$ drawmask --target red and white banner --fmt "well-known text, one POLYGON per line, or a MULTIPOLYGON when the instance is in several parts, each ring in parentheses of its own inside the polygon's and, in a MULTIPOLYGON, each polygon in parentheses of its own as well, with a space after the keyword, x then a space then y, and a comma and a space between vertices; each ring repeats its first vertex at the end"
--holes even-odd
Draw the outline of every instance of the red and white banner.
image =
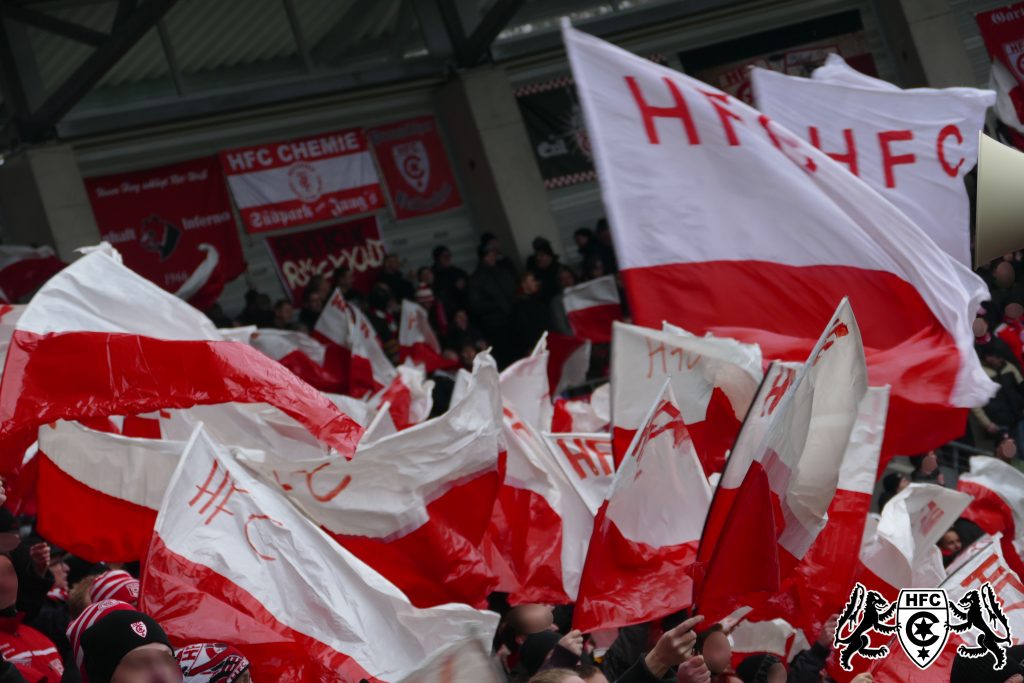
POLYGON ((543 336, 530 355, 511 364, 500 375, 502 401, 514 410, 517 416, 539 432, 550 428, 553 411, 549 381, 549 353, 546 347, 546 340, 543 336))
POLYGON ((564 474, 574 485, 578 493, 592 513, 596 515, 607 496, 615 474, 615 466, 610 435, 597 433, 553 433, 547 432, 543 434, 547 447, 564 474))
POLYGON ((611 373, 612 402, 615 407, 612 432, 617 456, 621 458, 644 417, 643 405, 666 379, 670 380, 683 417, 708 475, 722 470, 727 452, 732 446, 763 375, 761 353, 757 345, 711 337, 700 338, 668 325, 663 331, 617 323, 613 335, 611 373))
POLYGON ((592 342, 574 337, 553 332, 544 332, 545 345, 549 353, 548 366, 549 387, 553 397, 567 389, 577 387, 585 383, 590 366, 592 342))
POLYGON ((375 165, 362 129, 347 129, 293 140, 229 150, 219 153, 222 167, 247 232, 255 234, 376 211, 383 207, 383 197, 375 165))
POLYGON ((362 428, 342 414, 325 396, 249 345, 226 340, 202 313, 124 267, 117 252, 105 244, 95 248, 50 280, 33 298, 18 321, 8 351, 0 389, 0 472, 15 472, 38 426, 58 420, 146 413, 161 409, 234 402, 270 404, 298 422, 314 437, 335 448, 344 457, 352 456, 362 428))
POLYGON ((404 299, 401 306, 399 333, 399 347, 401 361, 409 360, 414 363, 423 366, 428 374, 432 373, 440 369, 453 369, 459 367, 459 360, 442 358, 440 345, 430 323, 427 311, 422 306, 404 299))
POLYGON ((843 166, 759 112, 708 85, 567 27, 564 36, 597 164, 602 191, 633 319, 639 325, 658 326, 665 320, 699 335, 709 332, 759 344, 766 359, 804 360, 841 297, 849 296, 861 326, 873 386, 893 386, 885 454, 920 452, 961 436, 968 407, 983 405, 996 390, 976 358, 971 322, 988 291, 981 279, 940 249, 911 220, 843 166))
POLYGON ((328 367, 340 366, 348 369, 345 393, 360 398, 376 393, 390 385, 397 376, 397 371, 384 352, 377 334, 363 312, 356 307, 348 304, 339 290, 335 290, 324 307, 313 332, 314 337, 328 344, 327 361, 328 367))
POLYGON ((129 268, 168 291, 177 293, 188 281, 189 285, 182 298, 204 311, 216 302, 225 284, 243 273, 246 266, 243 256, 236 223, 218 160, 212 156, 162 167, 85 179, 86 188, 102 238, 116 247, 129 268))
POLYGON ((346 266, 353 272, 355 290, 368 293, 377 280, 382 268, 386 251, 380 235, 377 218, 370 216, 313 230, 274 236, 266 238, 266 244, 282 284, 294 304, 301 306, 306 287, 315 275, 332 276, 336 269, 346 266))
POLYGON ((454 604, 417 610, 397 587, 319 530, 277 491, 248 472, 228 451, 200 431, 190 442, 171 483, 159 514, 143 581, 140 609, 159 621, 174 643, 231 642, 251 661, 253 679, 297 683, 315 680, 344 681, 399 681, 439 650, 465 639, 468 628, 480 633, 482 640, 496 628, 497 615, 454 604))
POLYGON ((429 417, 433 407, 433 393, 434 382, 426 379, 426 373, 421 367, 404 364, 396 367, 396 375, 390 384, 378 397, 378 409, 382 410, 386 401, 392 424, 397 432, 414 425, 421 423, 429 417))
POLYGON ((754 69, 751 75, 757 109, 784 127, 802 137, 853 173, 902 211, 948 254, 969 268, 971 261, 969 238, 971 207, 963 177, 977 164, 979 131, 984 127, 986 110, 996 101, 993 91, 966 88, 897 90, 867 86, 868 76, 855 86, 834 75, 842 69, 840 58, 834 56, 824 76, 831 80, 798 78, 763 69, 754 69))
MULTIPOLYGON (((600 393, 596 391, 590 395, 579 398, 569 399, 558 398, 554 401, 551 430, 556 433, 569 433, 580 432, 585 433, 608 432, 609 422, 610 417, 607 402, 602 405, 601 400, 607 401, 608 393, 606 389, 600 393)), ((602 385, 607 389, 607 385, 602 385)))
POLYGON ((612 324, 622 318, 622 308, 615 276, 607 275, 581 284, 566 288, 563 294, 563 304, 570 324, 576 337, 596 343, 611 343, 612 324))
POLYGON ((596 518, 573 617, 573 626, 585 632, 648 622, 692 605, 693 582, 688 571, 695 559, 712 493, 688 434, 670 384, 666 379, 615 476, 606 500, 596 518))
POLYGON ((59 422, 39 428, 39 468, 36 489, 38 511, 37 526, 39 533, 65 550, 91 562, 130 562, 144 559, 149 545, 160 504, 186 446, 186 442, 133 438, 95 431, 73 423, 59 422))
POLYGON ((497 669, 495 660, 490 656, 489 651, 475 638, 454 645, 439 653, 414 673, 403 679, 400 683, 506 683, 507 678, 497 669))
POLYGON ((465 397, 442 416, 362 446, 351 461, 331 456, 315 461, 299 461, 288 452, 247 452, 239 455, 338 542, 399 587, 415 605, 424 607, 453 602, 481 605, 497 582, 485 564, 480 546, 501 481, 500 452, 500 400, 496 367, 490 355, 478 355, 470 388, 465 397))
POLYGON ((62 269, 65 265, 49 246, 35 247, 0 245, 0 303, 16 303, 33 292, 51 277, 62 269))
POLYGON ((283 365, 304 381, 322 391, 339 391, 345 380, 343 368, 328 364, 325 345, 304 332, 272 329, 259 329, 251 335, 249 342, 252 346, 283 365))
POLYGON ((973 500, 962 516, 971 521, 990 534, 1001 534, 1004 555, 1011 567, 1024 578, 1024 560, 1019 549, 1024 548, 1024 474, 1010 464, 988 456, 972 456, 970 460, 970 472, 962 474, 958 480, 957 489, 973 496, 973 500))
POLYGON ((844 298, 800 371, 773 365, 754 400, 718 486, 701 542, 701 590, 699 603, 709 618, 712 610, 722 617, 741 605, 757 606, 758 600, 781 589, 781 581, 807 553, 827 521, 827 512, 838 486, 840 470, 867 385, 867 374, 859 330, 850 303, 844 298), (765 559, 755 565, 737 562, 739 557, 753 553, 765 559))
POLYGON ((1002 122, 1024 134, 1024 3, 1015 3, 992 11, 979 13, 975 16, 980 32, 993 63, 991 82, 997 93, 996 114, 1002 122))
POLYGON ((423 116, 369 129, 365 132, 372 146, 387 189, 393 214, 397 220, 441 212, 461 206, 462 202, 448 158, 434 118, 430 116, 423 116))

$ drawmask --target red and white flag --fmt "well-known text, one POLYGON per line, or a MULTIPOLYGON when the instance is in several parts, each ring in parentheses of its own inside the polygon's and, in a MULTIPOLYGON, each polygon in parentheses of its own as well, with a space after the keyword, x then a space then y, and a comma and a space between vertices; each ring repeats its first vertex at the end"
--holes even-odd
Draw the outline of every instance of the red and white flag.
POLYGON ((220 156, 225 176, 247 232, 258 233, 353 215, 369 213, 383 207, 384 201, 376 169, 363 132, 359 129, 349 129, 295 140, 223 151, 220 156))
POLYGON ((454 602, 481 604, 497 582, 485 564, 480 547, 501 482, 500 451, 501 408, 496 365, 490 356, 482 353, 476 360, 472 385, 464 398, 439 417, 362 446, 352 460, 334 457, 302 461, 285 452, 244 452, 239 457, 281 491, 338 542, 397 585, 417 607, 454 602))
POLYGON ((21 305, 0 304, 0 377, 2 377, 3 369, 12 337, 15 331, 17 322, 25 311, 25 306, 21 305))
POLYGON ((549 353, 546 347, 546 339, 542 337, 530 355, 513 363, 501 372, 500 379, 501 394, 503 402, 513 409, 518 416, 536 430, 543 431, 550 428, 553 411, 548 371, 549 353))
POLYGON ((601 406, 595 404, 594 399, 597 391, 590 395, 578 398, 570 399, 557 398, 554 403, 551 427, 552 431, 558 433, 587 432, 607 432, 609 425, 609 414, 601 412, 601 406))
POLYGON ((507 679, 496 667, 496 661, 489 655, 489 651, 482 646, 478 638, 473 638, 453 645, 439 653, 415 672, 403 679, 400 683, 506 683, 507 679))
POLYGON ((0 439, 7 442, 3 447, 0 471, 16 471, 21 454, 9 445, 30 443, 38 426, 57 420, 139 414, 167 408, 184 408, 199 404, 266 402, 292 417, 314 436, 346 457, 353 453, 362 427, 342 414, 326 397, 250 346, 225 340, 205 315, 121 265, 117 252, 103 243, 60 272, 35 295, 16 324, 8 352, 0 390, 0 439))
POLYGON ((563 304, 570 324, 576 337, 596 343, 610 343, 612 336, 612 324, 622 318, 622 307, 615 275, 608 275, 564 289, 563 304))
POLYGON ((252 475, 232 457, 238 452, 217 444, 200 430, 190 442, 163 501, 146 564, 140 609, 157 619, 177 645, 201 642, 231 642, 251 660, 253 679, 298 683, 306 681, 397 681, 416 669, 437 651, 464 639, 469 628, 488 635, 495 629, 498 616, 454 603, 428 609, 416 609, 394 584, 332 540, 290 504, 280 492, 252 475))
POLYGON ((407 360, 424 367, 428 375, 440 369, 451 369, 459 366, 458 360, 444 358, 441 354, 440 344, 430 324, 428 313, 422 306, 404 299, 401 305, 399 336, 400 358, 403 362, 407 360))
POLYGON ((390 385, 381 392, 377 398, 378 411, 386 401, 388 413, 397 432, 427 420, 433 407, 433 392, 434 382, 426 379, 426 373, 421 367, 402 364, 395 369, 397 373, 390 385))
POLYGON ((58 258, 51 247, 32 247, 5 245, 0 245, 0 303, 15 303, 30 294, 63 268, 65 264, 58 258))
POLYGON ((701 336, 707 332, 759 344, 766 359, 804 360, 841 297, 848 296, 859 315, 872 386, 892 386, 885 454, 921 452, 962 435, 967 408, 984 404, 996 391, 975 354, 971 322, 988 291, 981 279, 940 249, 917 225, 846 168, 756 110, 698 80, 567 27, 563 34, 587 126, 632 316, 638 325, 659 326, 666 320, 701 336))
POLYGON ((38 480, 36 485, 37 507, 37 527, 40 534, 69 552, 88 561, 130 562, 144 559, 151 538, 156 517, 171 477, 185 448, 186 442, 131 438, 92 430, 73 423, 59 421, 53 425, 45 425, 39 428, 38 480))
MULTIPOLYGON (((220 256, 216 246, 208 243, 197 244, 197 250, 203 253, 203 259, 196 268, 174 292, 175 295, 202 311, 206 311, 215 305, 226 283, 224 270, 220 267, 220 256)), ((232 221, 232 232, 235 227, 232 221)))
POLYGON ((300 378, 321 391, 338 391, 342 384, 343 379, 339 368, 328 366, 326 360, 326 348, 324 344, 304 332, 272 329, 259 329, 250 336, 250 344, 269 357, 279 362, 300 378))
POLYGON ((548 449, 565 476, 571 481, 593 515, 596 515, 605 500, 612 484, 615 472, 615 465, 610 434, 597 433, 555 433, 545 432, 543 436, 548 449))
POLYGON ((722 470, 727 452, 732 447, 744 417, 763 377, 761 351, 756 345, 712 337, 700 338, 672 326, 663 331, 617 323, 613 335, 611 373, 611 400, 614 407, 612 431, 617 458, 621 458, 644 417, 644 405, 666 378, 670 380, 682 414, 707 474, 722 470))
POLYGON ((549 383, 554 397, 564 390, 584 384, 589 370, 592 345, 590 341, 553 332, 544 332, 545 346, 549 352, 548 369, 549 383))
POLYGON ((384 352, 379 338, 365 314, 355 306, 348 305, 340 291, 335 290, 320 316, 315 327, 313 336, 335 346, 335 351, 328 351, 327 362, 331 367, 338 365, 348 368, 347 394, 360 398, 377 392, 391 384, 397 375, 395 368, 384 352))
POLYGON ((990 85, 997 93, 995 112, 998 119, 1019 134, 1024 135, 1024 40, 1024 3, 1017 3, 989 11, 977 13, 975 18, 992 62, 990 85))
POLYGON ((1009 464, 988 456, 971 456, 970 461, 970 472, 961 475, 957 484, 958 490, 971 495, 974 499, 962 515, 990 534, 1001 534, 1004 556, 1013 569, 1024 578, 1024 558, 1020 552, 1024 547, 1024 473, 1009 464))
POLYGON ((698 545, 711 497, 711 489, 704 475, 671 387, 667 379, 649 411, 615 476, 606 500, 596 518, 574 612, 573 625, 585 632, 640 623, 662 617, 691 605, 693 582, 688 571, 697 555, 698 545))
POLYGON ((805 139, 865 182, 898 208, 950 256, 970 268, 969 226, 971 217, 970 201, 963 178, 977 163, 979 131, 984 127, 986 110, 996 101, 992 91, 967 88, 894 90, 831 80, 842 68, 834 58, 825 76, 830 79, 806 79, 758 68, 752 69, 751 80, 758 109, 783 127, 805 139))
POLYGON ((748 422, 741 431, 718 486, 701 542, 700 595, 697 601, 711 621, 710 609, 728 615, 734 607, 745 604, 753 606, 781 588, 781 581, 805 555, 826 523, 828 510, 837 489, 841 467, 861 401, 867 389, 867 374, 859 330, 849 302, 843 299, 801 370, 773 365, 750 409, 748 422), (754 565, 739 560, 752 555, 765 558, 754 565))

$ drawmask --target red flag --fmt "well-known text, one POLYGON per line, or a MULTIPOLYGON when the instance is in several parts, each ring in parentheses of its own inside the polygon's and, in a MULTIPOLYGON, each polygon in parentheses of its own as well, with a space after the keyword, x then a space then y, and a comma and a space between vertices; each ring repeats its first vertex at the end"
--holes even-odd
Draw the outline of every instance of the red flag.
POLYGON ((973 500, 962 515, 990 534, 1001 533, 1004 559, 1024 579, 1024 561, 1020 548, 1024 547, 1024 473, 1009 464, 987 456, 971 456, 970 461, 970 472, 960 476, 957 486, 958 490, 973 496, 973 500))
POLYGON ((666 380, 616 474, 609 493, 595 521, 574 614, 574 627, 586 631, 640 623, 664 616, 692 605, 692 582, 688 571, 696 556, 701 530, 711 497, 711 490, 701 468, 671 388, 666 380))
POLYGON ((591 345, 590 341, 548 331, 545 335, 545 345, 549 352, 548 367, 548 379, 552 395, 558 395, 564 390, 582 385, 586 380, 590 365, 591 345))
POLYGON ((275 490, 242 467, 227 448, 217 444, 200 430, 190 441, 164 498, 145 568, 140 609, 158 620, 175 643, 230 642, 250 659, 254 680, 302 683, 309 681, 398 681, 439 650, 464 639, 469 628, 488 635, 496 626, 497 616, 462 605, 445 605, 430 609, 416 609, 398 588, 323 533, 275 490))
MULTIPOLYGON (((962 435, 967 408, 984 404, 996 391, 975 354, 971 322, 989 291, 981 279, 943 251, 910 219, 839 163, 746 104, 698 80, 566 27, 563 34, 587 126, 631 312, 636 323, 656 327, 666 320, 699 335, 709 332, 759 344, 766 359, 804 360, 838 300, 848 295, 859 318, 872 386, 893 386, 885 454, 922 452, 962 435)), ((891 143, 890 161, 898 165, 900 145, 891 143)))
POLYGON ((33 434, 37 426, 57 420, 145 413, 159 409, 228 402, 264 402, 293 417, 315 436, 347 457, 353 453, 362 428, 344 415, 323 395, 250 346, 227 341, 200 312, 122 266, 116 252, 106 244, 91 251, 49 281, 32 300, 17 323, 8 352, 0 392, 0 439, 6 442, 0 471, 16 471, 22 453, 9 446, 33 434))
POLYGON ((0 245, 0 302, 15 303, 30 294, 63 268, 65 264, 56 256, 52 248, 46 246, 37 248, 20 246, 0 245))
POLYGON ((576 337, 597 343, 611 343, 612 323, 622 318, 622 308, 615 276, 608 275, 565 289, 563 295, 563 302, 568 319, 576 337))
POLYGON ((499 456, 500 404, 497 369, 491 356, 478 355, 469 392, 444 415, 361 446, 352 461, 330 456, 303 461, 286 452, 243 452, 239 457, 262 475, 342 545, 394 583, 419 607, 455 602, 481 604, 497 582, 485 563, 480 547, 502 479, 502 470, 499 456))

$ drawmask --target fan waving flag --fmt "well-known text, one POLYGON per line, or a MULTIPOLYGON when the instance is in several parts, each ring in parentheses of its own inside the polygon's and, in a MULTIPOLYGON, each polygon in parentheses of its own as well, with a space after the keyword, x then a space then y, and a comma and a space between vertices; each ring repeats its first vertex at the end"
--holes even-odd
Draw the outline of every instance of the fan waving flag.
POLYGON ((30 294, 63 268, 65 264, 59 259, 50 247, 33 247, 0 245, 0 302, 15 303, 30 294))
POLYGON ((616 474, 607 497, 595 521, 575 609, 573 626, 585 632, 640 623, 665 616, 691 605, 693 582, 687 572, 696 557, 701 531, 711 498, 711 489, 703 473, 671 388, 666 379, 616 474))
POLYGON ((621 458, 644 417, 644 402, 669 377, 683 417, 707 473, 720 472, 724 466, 726 451, 732 447, 743 419, 763 376, 760 350, 756 345, 744 344, 731 339, 699 338, 672 326, 663 331, 617 323, 613 332, 611 392, 614 409, 612 431, 617 459, 621 458))
POLYGON ((353 453, 362 428, 339 411, 326 397, 251 346, 225 340, 205 315, 121 265, 119 254, 104 242, 55 276, 35 295, 15 325, 0 386, 0 472, 16 471, 21 453, 2 444, 22 443, 39 426, 56 420, 147 413, 160 409, 229 402, 266 402, 294 418, 320 440, 348 458, 353 453))
POLYGON ((149 544, 160 505, 174 471, 185 448, 186 442, 132 438, 94 431, 73 423, 60 421, 53 426, 42 426, 39 431, 39 470, 36 488, 38 512, 37 529, 42 536, 69 552, 88 561, 132 562, 144 559, 149 544))
POLYGON ((277 491, 239 466, 230 449, 215 443, 200 430, 193 436, 172 479, 159 514, 143 580, 140 608, 159 622, 177 645, 205 642, 231 642, 250 659, 254 680, 294 683, 323 680, 357 683, 361 681, 396 681, 415 670, 435 652, 464 639, 468 629, 491 634, 498 617, 463 605, 449 605, 417 610, 394 585, 320 531, 277 491))
POLYGON ((440 344, 430 324, 427 311, 421 305, 402 299, 399 332, 399 351, 401 360, 411 359, 413 363, 423 365, 428 375, 440 369, 453 369, 459 366, 459 360, 444 358, 441 354, 440 344))
POLYGON ((612 324, 622 318, 622 308, 615 276, 608 275, 565 289, 563 299, 566 315, 576 337, 596 343, 610 343, 612 324))
POLYGON ((756 110, 702 82, 567 27, 562 31, 586 122, 631 312, 637 324, 655 327, 667 320, 701 336, 707 332, 759 344, 765 359, 804 360, 838 300, 848 295, 858 315, 872 386, 891 385, 889 422, 883 454, 924 452, 963 434, 967 408, 983 405, 996 391, 975 354, 971 322, 988 291, 981 279, 940 249, 918 226, 846 168, 756 110))
POLYGON ((864 355, 856 319, 848 301, 843 299, 801 370, 773 367, 751 407, 747 424, 741 431, 718 486, 701 542, 698 575, 701 581, 698 603, 712 622, 711 610, 721 610, 717 617, 728 615, 734 607, 744 604, 754 606, 781 588, 781 581, 807 553, 826 521, 827 511, 837 488, 840 470, 861 401, 867 389, 864 355), (752 565, 738 560, 761 553, 766 560, 752 565))
POLYGON ((486 565, 480 547, 502 479, 500 452, 501 407, 496 366, 489 354, 478 355, 468 393, 442 416, 361 446, 353 460, 330 458, 303 462, 285 453, 254 452, 240 456, 337 541, 399 587, 415 605, 425 607, 451 602, 482 604, 497 581, 486 565))

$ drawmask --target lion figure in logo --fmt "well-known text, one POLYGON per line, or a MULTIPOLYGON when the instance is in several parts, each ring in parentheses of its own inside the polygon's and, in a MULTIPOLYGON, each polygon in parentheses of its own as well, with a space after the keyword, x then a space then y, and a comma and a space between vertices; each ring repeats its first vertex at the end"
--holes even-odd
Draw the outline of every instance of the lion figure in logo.
POLYGON ((973 659, 982 657, 991 652, 996 662, 996 670, 1001 669, 1005 666, 1007 657, 1006 650, 1011 643, 1010 632, 1008 622, 990 585, 984 584, 980 590, 976 589, 969 591, 955 603, 950 600, 949 605, 952 614, 964 622, 959 624, 950 624, 950 630, 957 633, 962 633, 975 629, 981 632, 977 639, 977 647, 971 647, 961 644, 957 651, 960 656, 973 659), (1007 636, 999 636, 989 624, 995 624, 1007 636))
POLYGON ((852 671, 851 659, 857 654, 869 659, 883 658, 889 654, 888 646, 871 647, 870 634, 876 632, 885 635, 893 635, 898 626, 885 623, 894 616, 898 603, 890 603, 877 591, 866 589, 862 584, 857 583, 839 619, 834 639, 834 647, 840 651, 840 666, 847 671, 852 671))

